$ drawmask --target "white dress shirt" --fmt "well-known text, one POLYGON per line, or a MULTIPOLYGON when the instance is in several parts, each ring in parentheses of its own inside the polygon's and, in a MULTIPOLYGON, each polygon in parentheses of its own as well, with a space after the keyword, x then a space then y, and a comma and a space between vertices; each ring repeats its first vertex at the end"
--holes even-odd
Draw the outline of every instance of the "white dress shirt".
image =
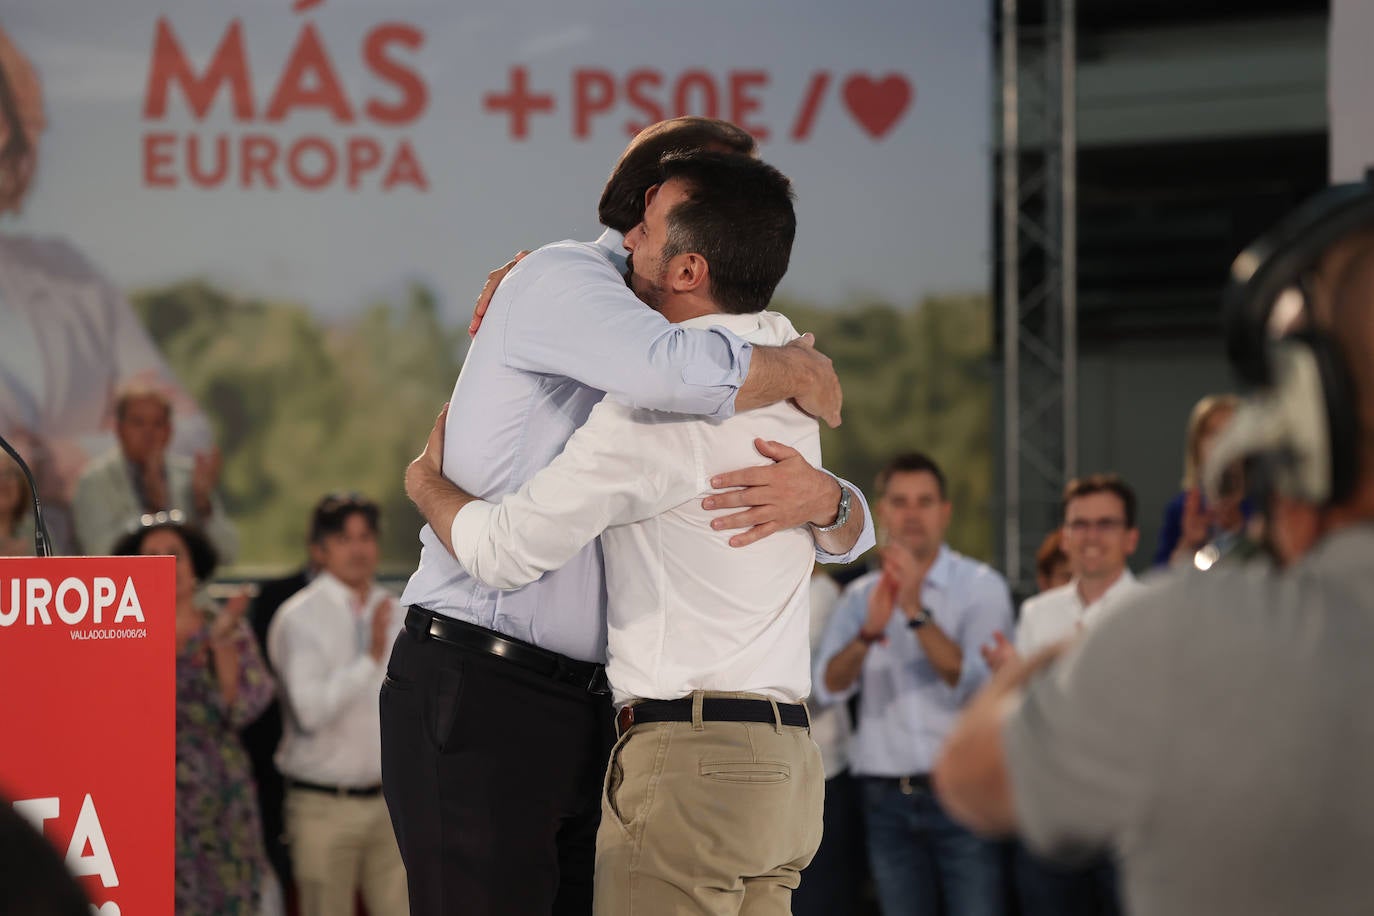
MULTIPOLYGON (((821 463, 817 422, 784 402, 722 419, 693 418, 651 412, 607 400, 600 403, 552 464, 498 504, 470 502, 456 516, 451 535, 457 559, 478 579, 498 588, 517 588, 568 561, 600 534, 605 556, 608 593, 608 678, 618 705, 632 699, 676 699, 697 689, 758 692, 783 702, 797 702, 809 693, 809 580, 814 560, 813 538, 805 527, 783 531, 741 549, 728 546, 732 532, 711 530, 708 523, 721 513, 702 510, 700 499, 711 492, 709 477, 729 470, 766 463, 752 444, 757 436, 795 447, 813 466, 821 463)), ((754 344, 779 345, 798 336, 784 316, 766 312, 746 315, 708 315, 680 323, 683 328, 722 326, 754 344)))
POLYGON ((1077 580, 1029 598, 1023 603, 1017 628, 1015 642, 1017 650, 1023 657, 1075 635, 1083 628, 1093 624, 1104 609, 1120 601, 1141 585, 1128 568, 1118 578, 1097 601, 1085 605, 1079 593, 1077 580))
MULTIPOLYGON (((267 653, 280 682, 284 710, 283 737, 275 758, 278 769, 286 776, 320 784, 369 788, 381 782, 381 758, 378 696, 385 673, 385 661, 379 663, 370 655, 372 617, 390 593, 373 584, 365 601, 359 602, 356 592, 328 572, 321 571, 309 585, 284 603, 268 627, 267 653)), ((403 614, 399 608, 393 608, 389 625, 394 635, 402 628, 403 614)))

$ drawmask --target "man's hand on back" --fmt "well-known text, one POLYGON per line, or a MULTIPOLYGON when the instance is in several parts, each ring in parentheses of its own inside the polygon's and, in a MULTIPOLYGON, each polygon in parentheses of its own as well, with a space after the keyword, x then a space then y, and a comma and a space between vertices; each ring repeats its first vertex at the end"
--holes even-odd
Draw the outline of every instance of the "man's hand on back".
POLYGON ((783 346, 759 346, 754 348, 749 372, 735 399, 735 410, 743 411, 789 399, 802 411, 823 421, 833 428, 841 423, 842 390, 831 360, 815 348, 813 335, 805 334, 783 346))
POLYGON ((422 451, 408 466, 405 475, 405 488, 407 496, 419 506, 418 491, 435 476, 442 476, 442 469, 444 438, 449 404, 445 403, 437 417, 422 451))
POLYGON ((843 393, 831 359, 815 349, 815 340, 813 334, 807 333, 788 344, 785 349, 801 379, 801 390, 793 399, 799 408, 808 414, 824 421, 832 428, 840 425, 843 393))
POLYGON ((479 329, 494 293, 501 282, 516 264, 531 252, 527 250, 522 250, 503 266, 490 272, 475 304, 473 316, 468 329, 469 336, 474 337, 479 329))
POLYGON ((740 488, 703 499, 703 509, 745 508, 746 510, 712 520, 712 527, 717 530, 748 528, 745 532, 729 539, 731 546, 742 547, 782 530, 809 523, 824 525, 834 522, 840 494, 840 485, 832 476, 812 467, 795 449, 777 442, 755 439, 755 448, 764 456, 773 460, 772 464, 741 469, 714 477, 710 483, 717 489, 740 488))
POLYGON ((439 414, 422 451, 408 466, 404 475, 405 491, 447 550, 452 554, 451 530, 454 519, 463 506, 476 499, 443 476, 443 454, 446 425, 449 406, 447 402, 439 414))

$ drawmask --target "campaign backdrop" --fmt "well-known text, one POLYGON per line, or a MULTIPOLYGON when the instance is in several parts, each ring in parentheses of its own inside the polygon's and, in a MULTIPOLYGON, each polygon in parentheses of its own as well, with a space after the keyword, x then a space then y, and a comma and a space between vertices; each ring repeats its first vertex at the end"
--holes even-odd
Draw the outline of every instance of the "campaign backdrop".
POLYGON ((1374 62, 1367 51, 1374 32, 1374 6, 1364 0, 1332 0, 1329 75, 1332 181, 1353 181, 1363 178, 1367 170, 1374 167, 1374 62))
POLYGON ((173 916, 175 757, 175 683, 174 560, 168 556, 82 559, 0 559, 0 668, 12 690, 8 701, 0 705, 0 731, 6 748, 0 756, 0 803, 9 804, 47 838, 79 880, 98 916, 173 916))
POLYGON ((223 494, 243 533, 243 563, 280 566, 300 560, 308 507, 327 489, 362 490, 383 502, 387 557, 395 566, 414 562, 416 524, 398 484, 461 366, 471 308, 487 272, 524 247, 599 234, 594 205, 613 163, 635 131, 659 119, 689 113, 726 118, 748 129, 796 186, 799 234, 776 304, 835 358, 847 388, 846 424, 824 439, 828 466, 862 483, 898 448, 924 448, 950 467, 956 504, 954 543, 975 553, 989 554, 989 324, 990 50, 986 4, 949 0, 697 2, 511 0, 508 4, 344 0, 49 0, 5 9, 0 63, 14 103, 3 108, 32 144, 31 181, 16 212, 0 222, 0 433, 18 437, 38 459, 51 500, 60 504, 85 459, 110 444, 110 392, 127 378, 153 378, 176 392, 178 451, 223 449, 223 494))

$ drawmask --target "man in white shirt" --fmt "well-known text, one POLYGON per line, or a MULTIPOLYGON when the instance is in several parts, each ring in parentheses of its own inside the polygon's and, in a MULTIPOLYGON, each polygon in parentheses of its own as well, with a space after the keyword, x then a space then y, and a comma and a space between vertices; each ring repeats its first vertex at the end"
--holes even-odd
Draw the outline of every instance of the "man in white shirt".
MULTIPOLYGON (((617 706, 620 737, 608 770, 597 843, 596 913, 657 914, 684 910, 737 913, 783 912, 820 838, 823 768, 801 699, 809 693, 808 590, 814 551, 811 531, 792 527, 743 548, 732 547, 703 501, 721 472, 757 461, 758 436, 773 440, 818 464, 818 424, 790 406, 779 404, 716 420, 665 415, 606 400, 597 405, 557 459, 497 505, 474 501, 440 476, 443 418, 407 476, 408 491, 455 556, 475 577, 496 587, 515 588, 564 563, 600 534, 605 556, 608 591, 608 676, 617 706)), ((649 190, 644 221, 626 236, 633 289, 650 306, 684 327, 723 325, 750 342, 779 346, 797 335, 784 317, 762 311, 785 270, 795 229, 789 183, 775 169, 746 157, 696 152, 664 159, 663 183, 649 190)))
POLYGON ((1069 638, 1096 621, 1105 608, 1117 603, 1140 585, 1126 563, 1138 547, 1139 535, 1136 519, 1136 498, 1133 490, 1116 474, 1096 474, 1070 481, 1063 494, 1062 542, 1074 578, 1067 584, 1044 592, 1023 603, 1016 630, 1014 650, 1001 632, 994 634, 994 643, 984 648, 984 658, 994 670, 1016 655, 1027 657, 1039 650, 1069 638))
POLYGON ((385 658, 402 624, 393 598, 375 582, 379 512, 375 503, 357 495, 328 496, 317 505, 311 520, 311 540, 323 567, 310 584, 283 605, 268 628, 268 654, 279 679, 286 711, 282 741, 275 760, 286 782, 285 823, 302 916, 337 916, 351 914, 359 888, 371 916, 405 916, 408 912, 406 877, 381 790, 381 752, 377 695, 383 679, 385 658))
POLYGON ((117 446, 91 462, 78 480, 72 510, 80 545, 87 554, 106 554, 119 538, 138 524, 141 516, 176 511, 204 532, 214 546, 222 563, 231 563, 237 552, 238 536, 216 491, 222 462, 217 449, 188 458, 169 453, 173 430, 172 401, 158 388, 139 384, 124 386, 114 400, 117 446))
MULTIPOLYGON (((1126 563, 1138 546, 1135 492, 1116 474, 1096 474, 1070 481, 1063 494, 1061 540, 1074 578, 1067 584, 1044 592, 1023 603, 1013 646, 998 632, 992 645, 984 647, 984 657, 994 670, 1016 657, 1029 658, 1037 652, 1075 636, 1099 620, 1102 613, 1141 587, 1126 563)), ((1015 856, 1015 887, 1024 916, 1112 916, 1120 912, 1114 868, 1106 858, 1072 869, 1043 861, 1018 844, 1015 856)))

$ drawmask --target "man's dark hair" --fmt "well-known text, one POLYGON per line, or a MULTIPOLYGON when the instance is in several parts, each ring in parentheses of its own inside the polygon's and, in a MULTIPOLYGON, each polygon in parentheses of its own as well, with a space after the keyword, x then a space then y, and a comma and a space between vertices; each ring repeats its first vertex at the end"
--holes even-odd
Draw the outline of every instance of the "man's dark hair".
POLYGON ((340 494, 336 493, 326 496, 317 504, 312 513, 309 537, 310 543, 318 544, 327 536, 344 532, 349 516, 356 515, 363 517, 368 526, 374 534, 379 532, 379 523, 380 511, 377 503, 366 497, 355 493, 340 494))
POLYGON ((735 314, 753 313, 765 309, 788 266, 796 225, 791 184, 778 170, 760 160, 736 154, 700 151, 670 153, 662 159, 662 181, 679 180, 687 185, 688 197, 672 208, 667 215, 667 239, 662 252, 663 263, 682 253, 699 253, 708 263, 711 298, 723 312, 735 314))
POLYGON ((699 117, 681 117, 659 122, 646 128, 637 135, 614 168, 603 190, 598 207, 600 224, 626 234, 643 220, 644 200, 649 188, 661 181, 660 164, 664 154, 677 150, 718 149, 746 155, 753 154, 756 147, 753 137, 746 131, 726 121, 699 117))
POLYGON ((884 495, 891 478, 895 473, 904 473, 923 472, 931 474, 936 480, 941 500, 948 501, 947 482, 944 473, 937 463, 926 454, 918 452, 906 452, 896 456, 878 473, 875 484, 878 497, 884 495))
POLYGON ((1117 496, 1123 504, 1126 530, 1136 528, 1137 499, 1133 489, 1116 473, 1099 473, 1071 480, 1064 490, 1061 506, 1061 517, 1066 519, 1068 506, 1072 500, 1094 494, 1107 493, 1117 496))
POLYGON ((219 563, 218 552, 206 535, 199 528, 178 520, 155 517, 155 521, 144 524, 120 537, 109 552, 116 556, 137 556, 141 554, 144 541, 154 532, 168 529, 178 535, 186 546, 196 579, 201 582, 207 582, 213 575, 219 563))

